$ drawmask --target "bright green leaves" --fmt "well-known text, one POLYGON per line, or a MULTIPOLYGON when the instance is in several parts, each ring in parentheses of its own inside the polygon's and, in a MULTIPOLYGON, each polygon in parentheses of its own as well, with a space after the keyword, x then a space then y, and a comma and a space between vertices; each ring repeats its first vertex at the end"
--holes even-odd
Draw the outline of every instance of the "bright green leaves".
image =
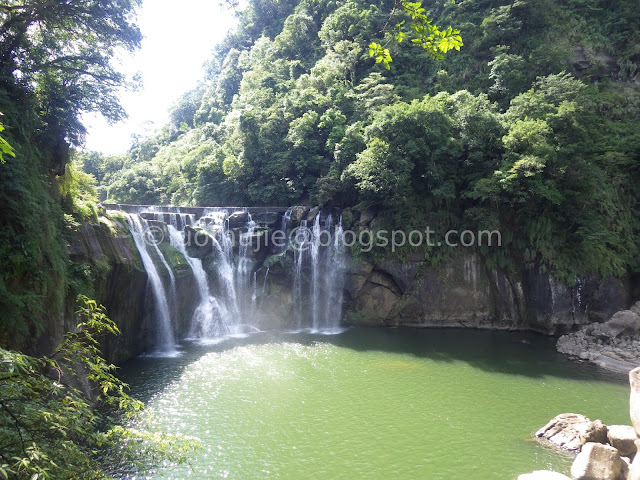
MULTIPOLYGON (((0 136, 0 163, 5 163, 4 155, 8 155, 15 158, 15 153, 13 148, 4 138, 0 136)), ((0 123, 0 133, 5 129, 0 123)))
MULTIPOLYGON (((409 17, 409 21, 403 20, 398 23, 392 33, 393 37, 398 43, 402 43, 406 37, 410 37, 410 42, 426 50, 433 59, 443 59, 446 53, 452 50, 460 51, 463 44, 460 31, 451 27, 442 29, 433 23, 433 18, 428 16, 421 2, 412 2, 401 0, 399 5, 403 13, 409 17)), ((389 49, 373 41, 369 46, 369 56, 375 59, 376 63, 382 63, 386 69, 390 69, 392 59, 389 49)), ((395 16, 398 9, 398 4, 391 13, 391 19, 395 16)))
POLYGON ((389 49, 384 48, 383 46, 377 43, 373 42, 369 46, 369 56, 375 58, 376 63, 382 63, 387 70, 391 69, 390 68, 390 63, 392 62, 392 58, 390 54, 389 49))

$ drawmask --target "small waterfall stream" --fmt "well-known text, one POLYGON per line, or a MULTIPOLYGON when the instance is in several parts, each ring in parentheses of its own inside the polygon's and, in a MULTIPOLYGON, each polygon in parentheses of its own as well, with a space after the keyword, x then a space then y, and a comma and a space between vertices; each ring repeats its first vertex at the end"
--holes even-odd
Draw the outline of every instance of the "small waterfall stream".
POLYGON ((177 323, 188 326, 181 334, 191 339, 205 341, 231 335, 245 334, 261 328, 267 317, 273 320, 273 310, 289 304, 291 318, 282 321, 300 329, 307 328, 313 332, 333 333, 338 330, 341 319, 345 270, 347 254, 342 243, 342 218, 335 224, 333 215, 317 213, 309 230, 306 218, 298 222, 303 234, 295 241, 271 246, 261 252, 260 242, 279 229, 288 233, 292 226, 292 208, 283 211, 266 227, 263 219, 255 221, 248 209, 209 208, 183 211, 176 207, 131 207, 126 214, 131 233, 147 273, 154 298, 156 347, 157 353, 174 354, 177 323), (197 292, 191 318, 186 322, 171 321, 182 312, 171 312, 179 303, 176 275, 170 266, 177 260, 162 254, 169 247, 185 259, 192 273, 197 292), (144 240, 150 229, 162 230, 162 225, 154 222, 165 222, 168 235, 166 247, 144 240), (282 297, 283 275, 290 280, 289 297, 282 297), (271 280, 270 272, 274 263, 279 265, 275 280, 271 280), (203 245, 188 243, 195 238, 205 241, 203 245), (161 264, 168 273, 160 274, 161 264), (281 270, 286 264, 290 270, 281 270))
MULTIPOLYGON (((155 264, 147 250, 147 241, 145 241, 145 235, 149 232, 148 227, 148 223, 137 214, 126 214, 131 233, 135 244, 139 252, 144 267, 148 275, 155 302, 156 336, 156 353, 161 354, 171 355, 176 353, 176 347, 167 296, 161 279, 155 264)), ((163 262, 166 262, 156 244, 154 248, 158 251, 163 262)))

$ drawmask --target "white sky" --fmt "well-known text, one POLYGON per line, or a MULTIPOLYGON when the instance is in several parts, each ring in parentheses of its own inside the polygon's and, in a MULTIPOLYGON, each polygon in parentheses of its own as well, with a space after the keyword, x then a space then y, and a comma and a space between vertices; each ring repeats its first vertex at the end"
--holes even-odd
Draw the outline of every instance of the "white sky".
POLYGON ((203 63, 211 58, 213 46, 222 40, 235 21, 231 11, 220 6, 220 0, 182 0, 178 2, 166 0, 145 0, 138 16, 138 23, 144 36, 140 50, 122 59, 122 71, 129 74, 141 72, 144 87, 138 92, 122 92, 120 99, 130 118, 115 125, 109 125, 101 116, 87 115, 83 118, 88 131, 85 148, 111 154, 126 152, 131 143, 131 135, 135 133, 146 135, 163 126, 168 118, 168 110, 183 93, 193 88, 204 76, 203 63))

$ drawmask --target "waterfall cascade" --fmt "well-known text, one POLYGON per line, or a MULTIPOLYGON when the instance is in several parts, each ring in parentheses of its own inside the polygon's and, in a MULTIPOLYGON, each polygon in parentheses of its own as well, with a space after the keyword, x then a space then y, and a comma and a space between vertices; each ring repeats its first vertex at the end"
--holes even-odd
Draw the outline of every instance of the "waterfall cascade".
MULTIPOLYGON (((176 350, 175 340, 167 296, 164 286, 157 268, 147 249, 149 243, 153 244, 160 255, 164 264, 167 265, 163 255, 160 250, 154 242, 150 242, 144 237, 150 233, 149 225, 147 221, 136 214, 126 214, 128 224, 135 244, 140 254, 141 260, 144 268, 148 274, 150 286, 152 291, 155 303, 155 333, 156 339, 155 352, 165 354, 174 354, 176 350)), ((175 282, 174 275, 170 278, 175 282)))
POLYGON ((342 240, 342 221, 335 222, 331 213, 321 216, 321 211, 314 216, 311 230, 307 226, 307 219, 298 217, 295 223, 292 219, 292 208, 277 212, 259 212, 255 221, 249 209, 227 208, 150 207, 114 206, 125 212, 130 230, 148 276, 155 307, 154 325, 157 352, 174 353, 176 334, 192 339, 205 340, 246 333, 269 326, 269 309, 288 306, 288 318, 281 322, 286 328, 309 329, 314 332, 332 332, 339 328, 342 308, 346 253, 342 240), (190 318, 178 322, 176 278, 169 258, 163 252, 169 247, 189 265, 197 291, 190 318), (289 236, 280 234, 280 243, 269 241, 275 230, 297 234, 291 242, 289 236), (188 324, 186 331, 178 331, 177 324, 188 324), (291 228, 296 222, 299 230, 291 232, 291 228), (155 236, 149 236, 150 229, 157 231, 155 236))

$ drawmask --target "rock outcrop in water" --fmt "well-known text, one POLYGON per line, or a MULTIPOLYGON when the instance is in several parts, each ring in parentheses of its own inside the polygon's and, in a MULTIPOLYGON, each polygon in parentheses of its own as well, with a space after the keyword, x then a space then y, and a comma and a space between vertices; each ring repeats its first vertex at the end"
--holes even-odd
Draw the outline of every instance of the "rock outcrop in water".
POLYGON ((589 442, 607 442, 607 427, 599 420, 592 421, 586 417, 582 415, 571 413, 565 413, 555 417, 546 425, 536 432, 536 437, 544 439, 565 450, 574 451, 580 451, 583 445, 589 442))
MULTIPOLYGON (((598 420, 592 422, 584 416, 576 414, 560 414, 537 432, 536 436, 550 442, 554 445, 564 449, 579 452, 571 467, 571 475, 574 480, 640 480, 640 415, 640 366, 629 372, 630 394, 630 418, 633 426, 619 425, 605 426, 598 420)), ((519 476, 517 480, 536 480, 553 479, 552 472, 539 472, 519 476)))
POLYGON ((640 364, 640 311, 640 302, 638 302, 629 310, 623 310, 616 313, 605 323, 598 323, 589 325, 576 332, 560 337, 557 343, 557 350, 562 353, 578 359, 589 361, 609 370, 625 374, 640 364))

